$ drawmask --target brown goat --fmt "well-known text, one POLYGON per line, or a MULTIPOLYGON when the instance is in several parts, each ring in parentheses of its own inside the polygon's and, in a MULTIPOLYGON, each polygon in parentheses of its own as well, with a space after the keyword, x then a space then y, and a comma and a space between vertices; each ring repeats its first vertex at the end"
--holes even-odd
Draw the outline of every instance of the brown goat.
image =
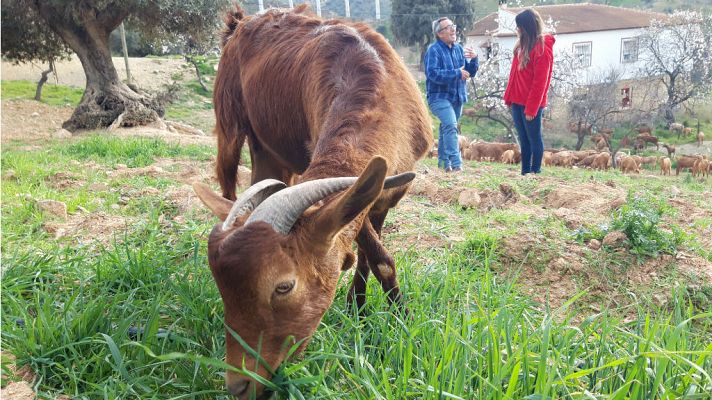
POLYGON ((593 161, 592 166, 591 164, 592 169, 604 170, 608 170, 611 163, 611 158, 610 153, 604 152, 599 154, 595 155, 595 159, 593 161))
POLYGON ((645 124, 642 124, 637 127, 634 130, 640 134, 646 134, 644 133, 650 134, 652 133, 652 129, 649 125, 645 124))
POLYGON ((675 145, 662 144, 662 148, 663 147, 667 150, 668 156, 668 157, 672 159, 674 157, 676 150, 675 145))
POLYGON ((459 150, 462 156, 464 149, 465 149, 469 147, 470 141, 467 137, 462 135, 458 135, 458 140, 459 150))
POLYGON ((512 143, 498 143, 478 142, 470 144, 470 153, 472 160, 481 161, 485 160, 498 161, 500 160, 503 153, 507 150, 519 150, 517 145, 512 143))
POLYGON ((624 157, 619 161, 621 172, 625 174, 626 173, 630 173, 634 172, 636 173, 640 173, 640 170, 638 165, 633 157, 624 157))
POLYGON ((641 157, 635 161, 642 167, 644 165, 650 165, 651 169, 655 169, 656 165, 657 165, 658 157, 654 156, 649 156, 645 157, 641 157))
POLYGON ((679 175, 680 171, 684 170, 685 169, 692 169, 692 168, 697 160, 703 158, 700 156, 690 156, 685 155, 678 157, 676 169, 676 175, 679 175))
POLYGON ((553 162, 553 156, 552 152, 548 151, 544 151, 542 161, 543 166, 551 166, 553 162))
POLYGON ((592 154, 587 156, 581 160, 575 163, 576 166, 581 167, 592 167, 592 165, 595 159, 598 155, 599 154, 592 154))
POLYGON ((671 175, 671 166, 672 164, 670 158, 666 157, 661 160, 660 166, 661 168, 661 175, 671 175))
POLYGON ((654 136, 647 134, 641 134, 636 137, 636 142, 639 142, 644 143, 646 148, 648 143, 652 143, 656 145, 656 149, 659 149, 658 140, 658 138, 654 136))
POLYGON ((571 168, 574 162, 574 158, 571 151, 561 151, 553 154, 552 159, 552 164, 556 166, 567 167, 571 168))
MULTIPOLYGON (((285 358, 291 345, 299 342, 302 351, 333 301, 340 272, 351 267, 356 259, 351 247, 354 240, 358 243, 357 270, 346 300, 363 309, 368 274, 372 271, 393 304, 400 300, 394 260, 380 242, 381 229, 389 209, 404 196, 415 174, 409 173, 432 146, 431 120, 418 88, 401 59, 384 38, 366 24, 315 18, 301 5, 293 11, 273 10, 248 18, 239 8, 228 16, 222 40, 223 50, 215 82, 214 99, 218 145, 217 175, 223 194, 222 198, 204 184, 193 185, 200 198, 223 222, 211 231, 208 244, 208 262, 224 303, 226 331, 226 362, 236 367, 249 369, 268 379, 285 358), (246 138, 250 149, 253 185, 234 202, 239 153, 246 138), (260 353, 261 363, 236 338, 237 334, 251 348, 260 353), (283 189, 285 183, 297 185, 283 189)), ((264 391, 262 383, 229 370, 226 375, 228 391, 242 399, 264 391)))
POLYGON ((694 164, 691 170, 692 172, 692 176, 698 176, 705 177, 709 175, 710 162, 703 158, 699 158, 694 164))
POLYGON ((513 164, 515 163, 514 158, 514 150, 510 149, 511 150, 506 150, 502 155, 500 159, 501 162, 507 164, 513 164))
POLYGON ((700 131, 697 135, 697 144, 699 148, 703 143, 704 141, 704 133, 700 131))

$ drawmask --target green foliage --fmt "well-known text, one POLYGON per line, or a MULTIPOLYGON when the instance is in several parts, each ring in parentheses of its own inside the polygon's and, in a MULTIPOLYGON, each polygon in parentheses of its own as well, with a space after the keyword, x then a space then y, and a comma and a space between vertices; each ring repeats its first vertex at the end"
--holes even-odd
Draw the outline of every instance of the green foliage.
MULTIPOLYGON (((41 102, 55 106, 63 106, 68 105, 76 106, 80 101, 84 91, 83 89, 60 85, 49 84, 45 84, 43 88, 43 94, 41 102)), ((33 100, 37 84, 29 81, 2 81, 1 88, 1 95, 3 100, 12 99, 22 99, 33 100)))
MULTIPOLYGON (((127 52, 129 57, 144 57, 153 54, 163 55, 160 41, 156 40, 150 40, 144 37, 140 31, 125 27, 126 42, 127 52)), ((115 29, 110 36, 110 48, 113 56, 123 56, 123 50, 120 33, 120 29, 115 29)))
POLYGON ((1 14, 2 56, 12 61, 21 63, 32 61, 47 63, 61 59, 68 59, 71 54, 71 50, 53 30, 47 24, 43 23, 36 9, 30 0, 3 0, 1 14))
POLYGON ((392 5, 392 12, 391 19, 392 29, 396 40, 405 45, 417 45, 422 56, 427 48, 427 45, 435 40, 432 30, 432 22, 440 17, 448 17, 459 26, 458 35, 463 35, 466 27, 471 26, 475 19, 474 8, 474 3, 466 0, 451 0, 436 2, 424 0, 393 0, 392 5))
POLYGON ((651 196, 640 196, 632 194, 628 195, 627 202, 615 213, 612 224, 612 228, 625 233, 632 246, 631 251, 641 255, 656 256, 660 253, 674 254, 684 238, 682 233, 676 226, 670 226, 670 231, 665 230, 660 226, 664 214, 670 212, 671 208, 664 201, 658 200, 651 196))
POLYGON ((189 63, 190 62, 196 66, 200 71, 203 76, 214 76, 216 73, 215 67, 219 60, 216 56, 195 55, 190 57, 189 63))
POLYGON ((601 224, 596 226, 583 226, 575 230, 573 234, 574 239, 579 243, 584 243, 590 241, 591 239, 602 240, 605 236, 610 230, 609 225, 605 224, 601 224))

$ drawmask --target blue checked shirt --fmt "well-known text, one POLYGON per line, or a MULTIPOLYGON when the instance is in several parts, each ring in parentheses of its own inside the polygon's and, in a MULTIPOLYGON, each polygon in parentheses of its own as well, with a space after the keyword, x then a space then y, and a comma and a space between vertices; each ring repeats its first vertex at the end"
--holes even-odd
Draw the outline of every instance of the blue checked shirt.
POLYGON ((461 75, 460 68, 464 66, 469 73, 471 77, 474 77, 479 67, 478 58, 473 58, 469 63, 465 60, 463 47, 455 42, 451 48, 446 45, 442 40, 439 39, 429 47, 424 58, 425 66, 427 99, 429 102, 433 100, 446 99, 453 103, 458 101, 462 104, 467 103, 466 81, 461 80, 461 75))

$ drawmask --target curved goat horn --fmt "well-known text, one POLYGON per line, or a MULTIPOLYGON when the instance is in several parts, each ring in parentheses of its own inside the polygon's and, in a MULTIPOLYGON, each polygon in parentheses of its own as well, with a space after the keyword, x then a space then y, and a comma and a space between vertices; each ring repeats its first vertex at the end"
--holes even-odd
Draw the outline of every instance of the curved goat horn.
MULTIPOLYGON (((308 207, 329 195, 347 188, 357 181, 358 177, 342 177, 338 178, 328 178, 305 182, 285 189, 270 197, 255 209, 246 222, 245 226, 257 221, 263 221, 271 225, 274 230, 284 235, 288 234, 296 221, 308 207)), ((384 183, 384 189, 400 186, 409 182, 416 176, 413 172, 407 172, 387 178, 384 183)))
POLYGON ((266 179, 252 185, 244 192, 240 196, 234 203, 222 226, 223 231, 229 229, 238 217, 255 209, 261 203, 270 196, 286 187, 286 183, 273 179, 266 179))

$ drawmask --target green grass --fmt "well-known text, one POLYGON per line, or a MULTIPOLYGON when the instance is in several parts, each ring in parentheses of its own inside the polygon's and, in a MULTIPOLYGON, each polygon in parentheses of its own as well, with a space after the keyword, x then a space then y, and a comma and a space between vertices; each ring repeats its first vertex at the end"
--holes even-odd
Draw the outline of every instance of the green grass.
POLYGON ((130 139, 114 137, 108 138, 96 135, 58 149, 60 153, 69 157, 80 160, 91 160, 96 161, 100 160, 107 165, 124 164, 130 167, 142 167, 152 164, 156 158, 163 157, 179 158, 183 157, 203 161, 208 161, 215 151, 205 146, 192 145, 182 146, 168 143, 159 139, 134 138, 130 139))
MULTIPOLYGON (((600 397, 649 399, 688 396, 702 399, 711 388, 712 350, 709 333, 711 315, 695 313, 681 293, 675 293, 670 314, 655 316, 640 309, 640 318, 627 324, 603 312, 574 323, 568 304, 557 310, 539 310, 519 294, 515 285, 495 279, 487 269, 496 241, 475 235, 454 251, 436 251, 437 264, 421 265, 419 254, 398 253, 397 260, 410 313, 408 319, 388 310, 386 299, 376 284, 369 285, 368 316, 361 321, 344 309, 345 286, 338 291, 335 304, 327 313, 304 357, 283 365, 274 381, 281 398, 468 398, 491 399, 600 397)), ((156 219, 149 219, 131 233, 134 239, 95 255, 82 254, 81 249, 62 248, 42 254, 3 252, 3 347, 41 376, 40 393, 43 398, 59 394, 89 398, 111 397, 217 398, 223 395, 220 360, 223 356, 222 304, 206 266, 204 239, 210 224, 193 226, 188 230, 176 223, 165 229, 156 219)))
MULTIPOLYGON (((42 97, 42 102, 54 106, 63 106, 67 105, 74 106, 78 105, 84 92, 82 88, 71 87, 47 83, 43 86, 42 97)), ((19 99, 34 100, 37 83, 28 81, 9 81, 3 80, 1 83, 1 95, 3 100, 10 99, 19 99)))
MULTIPOLYGON (((120 202, 124 192, 138 192, 145 187, 154 187, 162 191, 178 183, 164 178, 153 178, 142 175, 122 178, 110 178, 109 174, 119 163, 131 168, 144 167, 152 164, 159 158, 171 157, 177 159, 207 161, 214 153, 214 149, 204 146, 181 146, 170 144, 158 139, 134 138, 119 138, 111 136, 94 135, 69 142, 53 141, 41 150, 29 151, 21 147, 7 146, 3 148, 1 164, 5 176, 11 173, 14 177, 2 181, 3 204, 2 209, 2 252, 10 251, 14 248, 34 247, 42 249, 50 248, 54 245, 42 227, 52 217, 42 214, 35 201, 49 199, 64 202, 70 214, 78 212, 80 206, 90 212, 99 211, 112 214, 118 212, 111 207, 120 202), (94 189, 98 183, 104 190, 94 189)), ((132 196, 127 207, 122 210, 122 216, 141 216, 152 210, 160 210, 159 204, 149 196, 132 196)))

